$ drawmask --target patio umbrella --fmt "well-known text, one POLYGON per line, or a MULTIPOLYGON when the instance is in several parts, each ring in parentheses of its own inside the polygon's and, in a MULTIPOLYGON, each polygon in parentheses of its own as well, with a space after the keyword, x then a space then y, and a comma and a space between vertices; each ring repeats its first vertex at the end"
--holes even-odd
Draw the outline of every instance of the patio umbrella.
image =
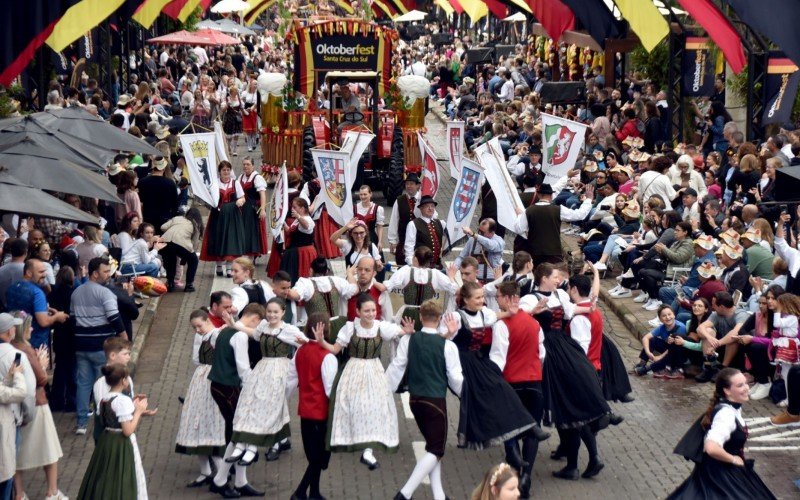
POLYGON ((197 28, 200 29, 219 29, 219 25, 216 21, 208 19, 202 21, 197 24, 197 28))
POLYGON ((115 186, 102 175, 88 170, 68 161, 60 159, 53 153, 39 146, 32 141, 23 141, 18 143, 0 147, 0 182, 101 199, 117 203, 122 203, 117 195, 115 186))
POLYGON ((0 173, 0 212, 14 213, 22 215, 39 216, 66 221, 87 223, 99 226, 99 219, 70 205, 39 189, 9 184, 4 183, 2 173, 0 173))
POLYGON ((518 12, 505 18, 501 21, 508 22, 523 22, 526 20, 526 16, 522 13, 518 12))
POLYGON ((105 168, 113 159, 116 153, 112 151, 100 148, 93 144, 66 134, 57 133, 39 123, 34 115, 28 115, 23 117, 0 120, 0 146, 17 143, 25 140, 29 140, 46 150, 53 152, 58 158, 62 158, 92 171, 103 172, 105 168))
POLYGON ((258 32, 263 31, 266 29, 265 27, 260 25, 256 23, 254 23, 248 26, 250 29, 258 32))
MULTIPOLYGON (((254 35, 257 33, 255 31, 247 27, 241 25, 229 19, 222 19, 215 22, 219 27, 218 31, 225 33, 230 33, 249 36, 250 35, 254 35)), ((214 29, 212 26, 210 29, 214 29)))
POLYGON ((248 2, 241 0, 223 0, 210 8, 211 12, 220 14, 229 13, 245 12, 250 10, 251 6, 248 2))
POLYGON ((194 34, 185 30, 181 30, 176 32, 153 38, 147 40, 148 43, 158 44, 181 45, 195 45, 198 41, 194 34))
POLYGON ((102 148, 116 152, 122 151, 147 155, 162 155, 159 151, 143 140, 133 136, 113 126, 83 109, 79 108, 65 108, 36 114, 37 117, 44 126, 60 132, 94 144, 100 145, 102 148))
POLYGON ((428 15, 424 12, 416 10, 412 10, 408 12, 397 17, 393 20, 395 23, 420 21, 424 20, 428 15))
POLYGON ((206 45, 237 45, 241 43, 239 39, 230 36, 219 31, 208 29, 204 29, 196 32, 193 34, 198 38, 206 41, 206 45))

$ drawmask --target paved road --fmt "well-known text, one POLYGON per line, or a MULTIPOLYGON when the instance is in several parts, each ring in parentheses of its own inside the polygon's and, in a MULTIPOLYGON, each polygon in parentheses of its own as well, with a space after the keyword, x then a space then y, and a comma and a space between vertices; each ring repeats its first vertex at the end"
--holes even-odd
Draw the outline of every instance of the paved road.
MULTIPOLYGON (((638 378, 632 381, 637 401, 624 405, 614 404, 616 412, 626 417, 624 424, 603 431, 598 438, 601 455, 607 467, 597 478, 570 482, 554 479, 550 474, 564 465, 549 460, 549 453, 557 444, 555 436, 542 444, 535 470, 533 494, 539 498, 664 498, 690 471, 689 463, 671 453, 672 448, 695 417, 704 410, 712 387, 688 381, 662 381, 638 378)), ((156 417, 144 420, 137 434, 147 476, 149 496, 156 499, 202 499, 215 497, 204 490, 191 490, 184 487, 198 472, 193 458, 174 454, 174 443, 181 406, 177 398, 183 395, 194 368, 191 363, 192 334, 188 324, 189 312, 205 304, 210 291, 230 287, 228 281, 213 277, 213 266, 201 265, 196 283, 198 291, 192 294, 175 293, 164 297, 141 356, 136 377, 137 392, 145 392, 160 410, 156 417)), ((323 493, 332 500, 357 499, 389 499, 401 487, 413 467, 422 438, 401 399, 397 396, 401 448, 394 456, 378 455, 382 467, 372 473, 358 462, 358 454, 336 454, 322 479, 323 493)), ((451 424, 443 471, 444 489, 452 499, 466 499, 489 467, 503 460, 502 448, 494 448, 478 452, 457 449, 454 440, 458 400, 450 396, 448 402, 451 424)), ((758 447, 786 446, 794 449, 752 452, 760 474, 780 498, 797 498, 797 490, 790 482, 800 476, 796 445, 800 439, 800 428, 783 437, 775 434, 785 431, 754 424, 751 435, 769 439, 758 443, 758 447)), ((275 462, 260 461, 250 468, 250 480, 255 487, 266 490, 266 498, 287 499, 306 467, 301 447, 298 419, 291 423, 294 448, 275 462)), ((73 436, 74 415, 55 414, 65 456, 60 465, 60 486, 68 495, 75 497, 93 449, 92 436, 73 436)), ((617 318, 604 309, 607 332, 619 346, 628 364, 632 365, 640 346, 617 318)), ((442 124, 429 119, 430 137, 436 150, 444 152, 442 124)), ((43 497, 43 474, 29 475, 28 495, 33 499, 43 497)), ((760 402, 745 409, 748 417, 765 417, 776 411, 773 405, 760 402)), ((414 498, 431 499, 429 489, 422 486, 414 498)), ((587 457, 583 449, 580 466, 585 467, 587 457)), ((444 191, 439 200, 444 202, 448 194, 444 191)), ((290 407, 294 413, 297 401, 292 401, 290 407)))

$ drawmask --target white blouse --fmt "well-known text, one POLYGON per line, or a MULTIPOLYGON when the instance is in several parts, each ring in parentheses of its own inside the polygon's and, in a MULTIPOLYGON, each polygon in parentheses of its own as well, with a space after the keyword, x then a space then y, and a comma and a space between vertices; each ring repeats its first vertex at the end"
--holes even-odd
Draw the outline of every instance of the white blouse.
POLYGON ((111 407, 120 422, 128 422, 133 420, 133 416, 135 409, 135 407, 132 399, 126 395, 118 392, 109 392, 103 400, 103 401, 107 401, 113 397, 115 398, 111 402, 111 407))
POLYGON ((300 330, 295 326, 281 322, 279 326, 272 328, 266 320, 262 320, 256 328, 253 338, 258 341, 263 336, 277 336, 280 341, 294 347, 298 347, 301 345, 296 341, 297 336, 303 336, 300 330))
POLYGON ((731 434, 735 431, 737 420, 742 427, 746 426, 744 420, 741 414, 741 408, 737 409, 732 406, 727 404, 723 404, 722 408, 716 413, 709 429, 705 437, 706 441, 711 441, 722 447, 730 438, 731 434))
POLYGON ((239 183, 246 182, 253 182, 257 192, 266 191, 267 187, 266 181, 263 176, 254 171, 248 178, 243 172, 238 179, 239 183))
POLYGON ((428 284, 430 275, 431 284, 436 291, 445 292, 455 294, 457 290, 457 284, 451 280, 447 275, 436 269, 419 268, 407 265, 396 270, 392 275, 384 284, 388 290, 399 291, 411 284, 416 284, 423 285, 428 284))
POLYGON ((380 333, 381 338, 385 341, 390 341, 396 337, 402 335, 403 331, 399 325, 383 321, 374 321, 371 328, 362 327, 360 319, 356 319, 355 321, 346 323, 344 327, 339 332, 337 336, 336 343, 344 347, 348 346, 355 331, 358 337, 370 339, 375 337, 380 333))

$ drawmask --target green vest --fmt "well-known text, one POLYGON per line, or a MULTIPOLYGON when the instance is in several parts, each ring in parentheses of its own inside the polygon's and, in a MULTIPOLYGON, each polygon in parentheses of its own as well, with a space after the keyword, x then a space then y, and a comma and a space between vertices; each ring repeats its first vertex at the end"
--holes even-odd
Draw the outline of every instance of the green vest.
POLYGON ((321 292, 318 287, 316 281, 312 280, 314 293, 310 299, 305 304, 305 310, 308 316, 315 312, 325 312, 331 317, 338 316, 340 296, 338 289, 335 287, 333 279, 328 277, 331 289, 329 292, 321 292))
POLYGON ((446 363, 444 353, 445 339, 439 335, 422 332, 417 332, 410 337, 408 349, 408 364, 407 369, 409 393, 414 396, 434 398, 445 398, 447 389, 446 363))
POLYGON ((233 335, 237 333, 237 330, 232 328, 225 328, 218 335, 214 351, 214 355, 211 369, 207 379, 222 385, 236 387, 240 387, 241 383, 236 366, 234 350, 230 342, 233 335))
POLYGON ((435 291, 432 284, 432 278, 433 270, 428 269, 428 282, 425 284, 419 284, 414 281, 414 276, 417 269, 411 266, 409 282, 403 291, 404 303, 407 305, 420 305, 426 300, 433 298, 435 294, 435 291))

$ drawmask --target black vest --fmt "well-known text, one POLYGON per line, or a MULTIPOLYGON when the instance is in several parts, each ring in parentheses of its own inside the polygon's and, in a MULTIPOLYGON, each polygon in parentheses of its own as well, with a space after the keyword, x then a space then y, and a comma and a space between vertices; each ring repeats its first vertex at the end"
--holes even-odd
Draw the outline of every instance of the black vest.
POLYGON ((527 241, 530 251, 533 256, 561 256, 563 252, 561 244, 560 231, 561 222, 559 205, 534 205, 527 208, 526 213, 529 228, 527 241))

